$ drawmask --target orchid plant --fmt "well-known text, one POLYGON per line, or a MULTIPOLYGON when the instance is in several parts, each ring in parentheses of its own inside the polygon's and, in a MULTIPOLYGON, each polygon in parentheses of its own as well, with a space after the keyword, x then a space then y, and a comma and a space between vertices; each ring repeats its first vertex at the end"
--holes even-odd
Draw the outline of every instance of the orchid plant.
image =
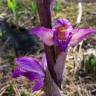
MULTIPOLYGON (((52 29, 47 28, 42 26, 33 28, 31 30, 29 33, 30 35, 34 35, 38 37, 42 42, 48 46, 58 46, 60 48, 60 52, 58 56, 57 55, 56 64, 54 66, 53 71, 54 69, 57 79, 58 80, 54 80, 54 81, 60 89, 61 85, 61 83, 63 79, 64 64, 66 59, 67 51, 69 47, 74 47, 80 43, 81 41, 94 34, 96 34, 96 29, 90 28, 80 28, 82 29, 77 28, 73 28, 72 24, 67 20, 65 19, 57 19, 54 24, 52 29)), ((32 90, 35 91, 39 90, 44 87, 46 73, 46 69, 48 64, 47 63, 46 58, 47 57, 43 56, 41 61, 33 57, 26 56, 24 57, 20 57, 16 59, 15 60, 16 65, 17 63, 17 67, 13 72, 13 76, 14 78, 22 76, 24 76, 30 80, 35 82, 35 85, 32 90)))
POLYGON ((78 29, 80 28, 74 28, 71 23, 67 20, 62 18, 58 19, 53 23, 53 28, 51 25, 51 13, 50 9, 52 9, 55 0, 36 0, 39 17, 41 26, 33 28, 29 31, 29 34, 33 36, 34 35, 38 37, 44 44, 45 54, 47 55, 42 56, 42 60, 36 59, 38 58, 27 56, 15 58, 15 62, 17 65, 16 69, 13 71, 12 76, 15 78, 22 76, 24 76, 33 82, 34 82, 34 85, 32 89, 34 91, 32 92, 40 90, 41 88, 45 88, 44 89, 46 96, 61 96, 61 95, 60 91, 63 78, 64 72, 64 67, 67 54, 69 46, 70 47, 74 47, 80 43, 81 41, 94 34, 96 34, 96 29, 90 28, 84 28, 78 29), (53 85, 53 90, 52 88, 53 85))

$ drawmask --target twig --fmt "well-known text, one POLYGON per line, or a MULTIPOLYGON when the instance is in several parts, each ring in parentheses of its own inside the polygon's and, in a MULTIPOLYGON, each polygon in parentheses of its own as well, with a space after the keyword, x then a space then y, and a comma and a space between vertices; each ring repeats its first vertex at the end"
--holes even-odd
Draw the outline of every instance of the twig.
POLYGON ((82 4, 82 0, 80 1, 78 1, 78 12, 76 24, 79 24, 81 21, 83 11, 82 4))
MULTIPOLYGON (((81 22, 82 15, 83 11, 82 2, 82 0, 77 0, 78 2, 78 12, 76 24, 80 24, 81 22)), ((81 50, 82 43, 81 41, 80 46, 79 50, 80 48, 81 50)))
MULTIPOLYGON (((77 25, 81 23, 82 13, 83 13, 82 0, 77 0, 78 2, 78 11, 76 23, 77 25)), ((76 53, 77 46, 76 46, 73 51, 75 53, 74 56, 74 62, 75 64, 73 65, 77 65, 78 61, 77 63, 77 51, 76 53)), ((79 54, 83 51, 81 50, 82 48, 81 49, 83 42, 80 42, 79 45, 79 54)), ((80 55, 80 57, 81 57, 81 56, 80 55)), ((76 67, 76 69, 77 69, 77 68, 76 67)), ((76 70, 75 71, 76 73, 76 70)))
POLYGON ((9 85, 7 81, 0 90, 0 96, 2 96, 4 92, 5 92, 9 85))
POLYGON ((10 66, 11 65, 4 64, 6 65, 0 65, 0 71, 10 66))
POLYGON ((16 94, 16 96, 21 96, 19 89, 18 89, 16 84, 14 83, 13 87, 16 94))

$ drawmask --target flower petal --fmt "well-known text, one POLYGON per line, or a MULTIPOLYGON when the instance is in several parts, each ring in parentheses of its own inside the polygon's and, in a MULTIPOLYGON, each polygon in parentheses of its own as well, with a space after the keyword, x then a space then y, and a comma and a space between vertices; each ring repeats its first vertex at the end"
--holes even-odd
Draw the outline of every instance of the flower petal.
POLYGON ((35 83, 35 85, 32 89, 33 92, 36 91, 40 90, 44 85, 44 79, 38 79, 35 83))
POLYGON ((71 38, 72 38, 72 34, 69 34, 69 35, 65 41, 61 40, 63 41, 59 41, 59 43, 58 43, 61 49, 61 51, 66 51, 70 42, 71 38))
POLYGON ((65 52, 61 52, 59 56, 57 57, 55 66, 54 67, 55 72, 57 77, 57 81, 56 81, 59 87, 61 88, 61 83, 63 79, 63 75, 65 62, 67 54, 67 48, 65 52))
POLYGON ((32 29, 31 28, 30 35, 35 35, 42 41, 47 45, 51 45, 50 46, 54 44, 53 39, 53 34, 52 30, 44 27, 36 27, 32 29))
POLYGON ((55 23, 55 27, 52 29, 54 30, 54 34, 53 39, 56 45, 58 46, 59 45, 62 51, 66 50, 66 48, 67 48, 69 43, 72 36, 72 32, 71 32, 73 29, 71 24, 68 20, 64 19, 58 19, 55 23))
POLYGON ((24 57, 20 57, 15 59, 15 63, 19 66, 20 70, 21 68, 24 72, 24 69, 26 73, 26 71, 35 72, 43 76, 44 76, 44 68, 43 70, 42 66, 38 60, 32 57, 26 56, 24 57))
POLYGON ((66 19, 59 18, 61 19, 57 19, 55 22, 55 25, 53 26, 54 28, 61 27, 61 26, 65 28, 66 31, 69 31, 73 29, 72 24, 66 19))
POLYGON ((25 71, 27 72, 22 72, 22 70, 19 70, 18 68, 14 70, 12 74, 12 77, 15 78, 22 76, 23 76, 30 80, 34 82, 35 84, 32 90, 34 91, 32 92, 40 90, 44 85, 44 77, 39 75, 39 74, 33 72, 25 71))
POLYGON ((75 46, 83 40, 90 36, 94 34, 96 34, 96 29, 86 28, 88 29, 75 29, 71 32, 73 32, 72 40, 71 38, 70 44, 71 46, 75 46))
POLYGON ((27 56, 23 57, 20 57, 15 59, 15 63, 18 65, 16 69, 13 71, 12 76, 13 78, 17 78, 18 77, 23 76, 30 80, 31 82, 32 80, 35 84, 33 88, 33 92, 38 90, 42 88, 44 84, 45 72, 44 68, 44 64, 41 64, 41 62, 34 58, 32 57, 27 56))
POLYGON ((72 37, 72 33, 67 31, 63 32, 59 32, 57 29, 55 32, 54 30, 54 38, 53 36, 54 43, 55 45, 60 46, 61 50, 64 51, 66 50, 72 37))
POLYGON ((20 77, 22 73, 19 68, 16 68, 12 73, 12 77, 15 78, 20 77))
POLYGON ((27 72, 22 72, 22 76, 24 76, 28 79, 32 81, 39 80, 45 77, 40 75, 40 74, 33 72, 25 71, 27 72))

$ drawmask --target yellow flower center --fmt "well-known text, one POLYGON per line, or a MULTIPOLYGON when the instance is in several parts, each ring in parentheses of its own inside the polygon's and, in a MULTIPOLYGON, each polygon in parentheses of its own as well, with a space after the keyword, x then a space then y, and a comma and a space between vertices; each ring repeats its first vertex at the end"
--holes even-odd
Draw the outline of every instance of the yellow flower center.
POLYGON ((58 27, 56 31, 57 31, 57 38, 60 40, 66 40, 66 38, 65 33, 64 33, 67 28, 67 26, 62 26, 58 27))
POLYGON ((58 31, 59 29, 59 32, 64 32, 65 30, 65 28, 63 27, 59 27, 58 31))

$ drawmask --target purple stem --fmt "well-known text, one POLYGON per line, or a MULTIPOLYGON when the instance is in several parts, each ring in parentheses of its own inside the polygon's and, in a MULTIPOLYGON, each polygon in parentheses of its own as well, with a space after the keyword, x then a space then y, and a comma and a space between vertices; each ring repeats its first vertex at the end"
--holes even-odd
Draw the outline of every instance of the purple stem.
MULTIPOLYGON (((45 92, 46 96, 61 96, 58 88, 54 81, 57 81, 57 79, 55 71, 52 69, 54 69, 54 65, 56 62, 55 53, 54 46, 49 47, 49 46, 44 45, 45 50, 46 54, 47 61, 48 67, 48 69, 46 73, 45 86, 45 92)), ((51 28, 51 15, 50 8, 51 0, 37 0, 37 4, 39 16, 41 25, 48 28, 51 28)))
MULTIPOLYGON (((38 11, 41 25, 48 28, 51 28, 51 18, 50 5, 50 0, 37 0, 38 11)), ((44 45, 45 50, 46 54, 47 61, 48 65, 48 68, 53 79, 56 80, 57 79, 56 76, 55 71, 53 69, 54 65, 56 61, 55 59, 55 55, 54 46, 49 47, 49 46, 44 45)))

